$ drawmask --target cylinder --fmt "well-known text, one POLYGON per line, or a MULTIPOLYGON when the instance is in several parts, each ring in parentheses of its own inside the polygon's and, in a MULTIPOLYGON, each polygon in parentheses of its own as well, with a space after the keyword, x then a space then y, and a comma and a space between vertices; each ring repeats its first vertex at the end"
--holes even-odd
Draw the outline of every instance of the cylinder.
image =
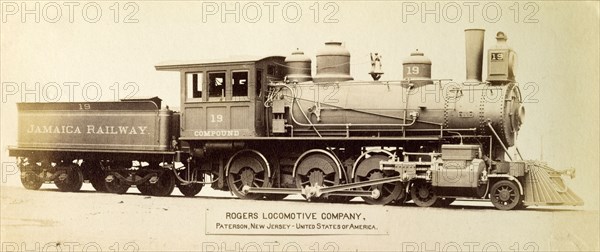
POLYGON ((352 76, 350 76, 350 54, 347 49, 343 47, 341 42, 326 42, 324 47, 318 51, 316 58, 317 60, 317 65, 316 74, 314 78, 314 82, 335 82, 353 80, 352 76))
POLYGON ((285 58, 285 62, 287 70, 287 74, 286 76, 288 81, 295 82, 304 82, 312 80, 311 67, 312 62, 310 58, 304 55, 303 51, 294 51, 291 55, 285 58))
POLYGON ((466 63, 466 82, 482 82, 482 65, 483 59, 484 37, 485 29, 465 29, 465 41, 466 63))

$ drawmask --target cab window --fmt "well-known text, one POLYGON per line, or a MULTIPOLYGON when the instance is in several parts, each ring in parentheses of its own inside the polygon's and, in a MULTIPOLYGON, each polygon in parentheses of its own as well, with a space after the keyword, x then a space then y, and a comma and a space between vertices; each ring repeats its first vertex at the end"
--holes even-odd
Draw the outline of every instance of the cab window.
POLYGON ((243 97, 248 97, 248 71, 233 71, 231 76, 232 78, 232 92, 234 99, 234 100, 238 100, 243 97))
POLYGON ((226 91, 226 76, 225 72, 219 72, 217 73, 210 73, 208 74, 209 78, 209 83, 208 87, 209 91, 209 101, 220 101, 225 99, 226 91))
POLYGON ((204 77, 203 73, 186 73, 187 93, 187 100, 190 101, 201 101, 202 95, 202 91, 204 80, 203 76, 204 77))

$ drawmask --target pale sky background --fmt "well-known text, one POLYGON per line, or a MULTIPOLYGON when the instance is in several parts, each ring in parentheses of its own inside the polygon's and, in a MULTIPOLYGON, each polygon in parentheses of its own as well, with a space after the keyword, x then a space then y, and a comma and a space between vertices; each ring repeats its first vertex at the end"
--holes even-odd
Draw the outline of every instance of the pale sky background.
MULTIPOLYGON (((221 2, 167 1, 135 2, 125 10, 125 2, 119 2, 119 22, 115 22, 115 1, 99 1, 88 7, 88 16, 82 16, 84 3, 74 7, 73 23, 69 21, 69 7, 58 1, 57 6, 39 2, 40 23, 35 23, 35 14, 22 15, 21 2, 2 2, 0 43, 0 79, 2 83, 1 124, 0 142, 2 162, 13 162, 8 156, 7 146, 16 144, 16 102, 53 100, 53 82, 62 87, 60 101, 85 101, 82 86, 95 81, 101 88, 103 101, 115 100, 115 87, 120 87, 120 99, 126 95, 125 84, 131 81, 139 87, 135 96, 160 96, 166 106, 179 107, 179 74, 172 72, 156 72, 154 67, 157 63, 170 60, 194 60, 222 58, 238 55, 287 55, 298 47, 314 59, 315 52, 328 40, 343 41, 352 55, 351 73, 357 79, 369 80, 369 52, 378 52, 383 55, 384 80, 401 79, 401 61, 417 48, 433 61, 432 78, 448 78, 460 81, 465 79, 464 28, 486 28, 485 48, 495 45, 495 32, 502 31, 507 34, 509 44, 518 54, 516 75, 523 88, 525 83, 536 83, 521 91, 528 97, 525 121, 517 143, 526 159, 539 159, 542 148, 544 160, 556 168, 577 168, 577 178, 569 183, 576 192, 583 197, 588 208, 598 209, 599 187, 599 58, 599 2, 533 2, 529 5, 524 2, 495 2, 502 12, 495 24, 495 5, 488 6, 488 16, 482 16, 483 2, 474 7, 473 23, 469 19, 469 7, 462 2, 426 2, 363 1, 333 2, 326 10, 324 1, 319 3, 319 12, 315 23, 314 1, 300 1, 288 6, 288 17, 283 14, 284 1, 273 7, 273 22, 269 22, 269 7, 263 2, 239 2, 240 22, 235 22, 235 15, 227 15, 223 23, 220 13, 203 17, 203 6, 221 6, 221 2), (20 89, 14 94, 6 92, 13 83, 25 83, 33 90, 36 82, 40 83, 37 97, 29 95, 23 100, 20 89), (433 9, 439 4, 440 19, 437 23, 432 13, 421 20, 422 7, 433 9), (95 17, 94 5, 103 11, 96 24, 86 21, 95 17), (302 10, 297 23, 285 21, 295 17, 294 5, 302 10), (124 23, 125 16, 138 9, 132 17, 138 23, 124 23), (79 82, 70 96, 65 83, 79 82), (407 15, 406 8, 413 5, 419 8, 415 15, 407 15), (247 22, 256 17, 257 5, 263 14, 257 23, 247 22), (323 22, 333 9, 337 11, 331 16, 332 24, 323 22), (454 24, 456 6, 462 13, 454 24), (55 16, 58 5, 62 15, 55 16), (52 97, 44 97, 45 90, 52 97)), ((18 176, 9 176, 8 183, 18 183, 18 176)), ((26 2, 29 10, 35 9, 35 2, 26 2)), ((228 2, 226 7, 233 10, 235 2, 228 2)))

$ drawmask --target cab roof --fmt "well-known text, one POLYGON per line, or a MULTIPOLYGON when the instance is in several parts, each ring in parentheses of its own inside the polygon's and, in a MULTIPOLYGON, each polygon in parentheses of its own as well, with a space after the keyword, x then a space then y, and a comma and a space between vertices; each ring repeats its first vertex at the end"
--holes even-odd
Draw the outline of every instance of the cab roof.
POLYGON ((200 67, 218 65, 226 65, 237 64, 252 63, 256 62, 270 58, 286 58, 283 56, 273 55, 264 57, 257 56, 235 56, 227 58, 221 59, 196 60, 178 61, 166 61, 155 65, 155 69, 161 71, 178 71, 185 68, 200 67))

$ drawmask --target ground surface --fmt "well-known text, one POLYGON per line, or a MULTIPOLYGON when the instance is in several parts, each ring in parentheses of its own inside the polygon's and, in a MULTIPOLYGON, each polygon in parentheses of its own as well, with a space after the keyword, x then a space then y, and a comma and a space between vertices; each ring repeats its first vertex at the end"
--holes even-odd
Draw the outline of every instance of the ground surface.
POLYGON ((570 251, 598 251, 599 224, 598 211, 582 210, 575 208, 531 208, 520 211, 500 211, 493 209, 490 203, 468 202, 456 202, 448 208, 421 208, 414 206, 371 206, 358 201, 347 204, 318 203, 301 201, 298 197, 283 201, 250 201, 231 198, 228 194, 205 189, 199 196, 188 198, 177 196, 159 198, 139 195, 134 187, 125 195, 117 195, 94 192, 89 185, 84 185, 84 191, 76 193, 58 192, 53 185, 44 185, 40 191, 29 191, 19 187, 1 186, 1 236, 2 251, 20 251, 24 250, 47 251, 68 250, 107 251, 162 251, 166 250, 241 251, 405 251, 495 251, 499 249, 507 251, 547 251, 551 250, 570 251), (245 234, 215 235, 207 234, 207 208, 244 212, 263 211, 292 212, 309 212, 316 209, 327 212, 351 211, 368 216, 383 215, 382 220, 376 224, 388 231, 384 234, 364 235, 369 232, 346 235, 285 235, 285 230, 278 235, 249 235, 245 234))

